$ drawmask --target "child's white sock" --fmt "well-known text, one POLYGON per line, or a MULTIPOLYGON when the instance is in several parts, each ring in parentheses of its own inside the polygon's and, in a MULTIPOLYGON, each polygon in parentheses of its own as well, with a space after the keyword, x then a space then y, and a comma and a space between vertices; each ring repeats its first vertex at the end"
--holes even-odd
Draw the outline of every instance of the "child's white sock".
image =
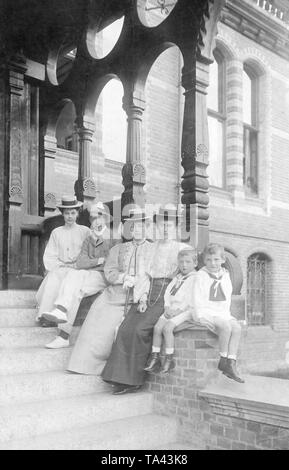
POLYGON ((166 355, 172 355, 174 352, 174 348, 166 348, 165 351, 166 355))
POLYGON ((159 347, 157 347, 153 346, 152 349, 152 353, 160 353, 161 348, 159 347))
POLYGON ((237 356, 236 358, 236 355, 230 355, 229 354, 228 359, 236 360, 237 356))
POLYGON ((226 358, 228 357, 228 353, 226 352, 221 352, 220 355, 221 357, 226 358))

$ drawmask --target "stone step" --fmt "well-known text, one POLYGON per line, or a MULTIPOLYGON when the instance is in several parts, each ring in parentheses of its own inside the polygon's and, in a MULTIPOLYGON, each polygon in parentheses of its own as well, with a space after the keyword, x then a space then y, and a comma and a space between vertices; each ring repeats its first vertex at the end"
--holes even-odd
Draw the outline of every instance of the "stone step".
POLYGON ((0 304, 1 308, 6 307, 21 307, 32 308, 36 306, 36 299, 35 297, 36 291, 32 290, 9 290, 5 291, 0 291, 0 304))
MULTIPOLYGON (((50 342, 57 336, 58 332, 58 328, 42 328, 37 326, 35 327, 18 327, 0 328, 0 348, 12 348, 35 347, 43 347, 50 342)), ((80 327, 74 327, 71 336, 70 343, 72 346, 75 342, 80 329, 80 327)))
POLYGON ((0 348, 9 348, 30 347, 43 346, 54 339, 57 334, 58 330, 57 328, 51 328, 29 327, 14 327, 10 328, 0 328, 0 348))
POLYGON ((64 348, 55 350, 51 350, 44 348, 30 347, 32 348, 13 348, 1 350, 0 359, 0 376, 19 374, 40 372, 56 370, 65 370, 67 366, 72 348, 64 348))
POLYGON ((100 427, 99 424, 75 429, 64 432, 52 433, 28 439, 18 440, 4 443, 0 443, 0 450, 6 450, 143 450, 155 448, 157 442, 163 449, 172 448, 170 443, 176 440, 177 425, 176 420, 162 416, 158 416, 153 414, 148 414, 143 416, 128 417, 108 422, 103 422, 100 427))
MULTIPOLYGON (((11 440, 16 440, 44 434, 61 432, 66 436, 68 431, 75 427, 78 433, 79 428, 98 424, 96 427, 100 439, 103 435, 103 426, 99 424, 119 419, 145 415, 151 413, 153 396, 146 392, 139 392, 139 393, 116 396, 106 393, 97 393, 90 395, 43 402, 27 403, 0 407, 0 442, 5 442, 11 440)), ((129 429, 123 428, 122 433, 127 433, 129 429)))
POLYGON ((0 406, 24 402, 29 402, 53 399, 58 399, 80 395, 96 393, 110 390, 110 386, 102 381, 100 377, 94 376, 88 376, 70 373, 62 371, 53 371, 51 372, 46 372, 30 374, 20 374, 1 377, 0 398, 0 406))
POLYGON ((25 327, 32 326, 30 327, 36 326, 36 320, 35 322, 36 314, 36 308, 26 308, 24 307, 20 308, 4 307, 0 306, 0 328, 11 327, 25 327))

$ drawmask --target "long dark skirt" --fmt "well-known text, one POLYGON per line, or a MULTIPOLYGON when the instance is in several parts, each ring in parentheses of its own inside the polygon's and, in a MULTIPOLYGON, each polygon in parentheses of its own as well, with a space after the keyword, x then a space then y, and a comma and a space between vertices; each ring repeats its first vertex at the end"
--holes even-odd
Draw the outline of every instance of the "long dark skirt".
POLYGON ((104 380, 110 382, 131 385, 141 385, 145 382, 146 373, 144 369, 151 351, 154 326, 164 311, 164 296, 165 290, 170 280, 164 279, 153 279, 150 297, 150 305, 144 314, 137 311, 137 304, 133 304, 121 325, 120 325, 116 339, 113 345, 111 353, 101 375, 104 380))

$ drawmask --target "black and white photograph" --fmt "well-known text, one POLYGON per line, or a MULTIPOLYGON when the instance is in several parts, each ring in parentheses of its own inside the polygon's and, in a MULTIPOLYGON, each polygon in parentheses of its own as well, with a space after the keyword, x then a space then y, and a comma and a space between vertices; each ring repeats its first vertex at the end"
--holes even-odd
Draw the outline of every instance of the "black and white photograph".
POLYGON ((0 450, 96 451, 101 465, 193 465, 192 451, 289 450, 289 180, 289 0, 0 0, 0 450))

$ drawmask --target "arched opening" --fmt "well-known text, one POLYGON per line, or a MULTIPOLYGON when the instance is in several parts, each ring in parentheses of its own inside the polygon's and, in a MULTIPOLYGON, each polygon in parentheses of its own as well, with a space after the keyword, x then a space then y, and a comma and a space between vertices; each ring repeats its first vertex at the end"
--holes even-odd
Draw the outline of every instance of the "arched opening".
POLYGON ((181 70, 183 66, 183 57, 178 46, 170 44, 168 48, 158 56, 151 68, 147 77, 145 89, 146 103, 146 110, 144 114, 144 139, 146 150, 147 186, 146 184, 147 203, 153 203, 157 201, 162 204, 172 203, 179 204, 181 197, 181 191, 180 186, 182 170, 181 165, 181 144, 184 103, 183 89, 181 85, 181 70))
POLYGON ((48 127, 48 132, 45 137, 44 147, 45 156, 44 181, 44 191, 45 207, 51 210, 55 208, 56 201, 60 201, 62 194, 70 194, 74 192, 74 184, 78 175, 78 166, 79 156, 78 152, 79 146, 77 129, 75 125, 76 113, 74 104, 71 100, 66 99, 55 109, 51 117, 48 127))
POLYGON ((76 115, 75 106, 70 100, 63 108, 58 118, 56 125, 56 133, 57 147, 60 149, 64 149, 69 151, 78 152, 78 136, 75 123, 76 115))
POLYGON ((122 82, 117 78, 111 78, 104 87, 99 97, 95 110, 96 136, 97 154, 104 158, 104 178, 100 181, 102 197, 104 201, 111 200, 115 197, 119 197, 123 189, 122 184, 121 168, 126 161, 127 127, 127 116, 122 106, 124 92, 122 82), (104 182, 110 179, 110 186, 104 182))
POLYGON ((56 86, 62 84, 66 79, 69 75, 71 71, 76 57, 77 49, 75 45, 70 43, 68 44, 64 44, 57 50, 51 51, 49 54, 47 64, 47 75, 51 83, 56 86))
POLYGON ((247 318, 248 324, 252 326, 255 325, 259 326, 269 324, 268 311, 268 298, 269 292, 268 292, 270 284, 269 282, 270 270, 269 272, 270 259, 263 253, 255 253, 248 258, 247 263, 247 318))
POLYGON ((114 48, 121 34, 123 27, 125 17, 123 16, 118 19, 107 25, 102 24, 95 27, 89 27, 87 34, 87 47, 90 54, 93 58, 98 59, 102 59, 106 57, 114 48))

